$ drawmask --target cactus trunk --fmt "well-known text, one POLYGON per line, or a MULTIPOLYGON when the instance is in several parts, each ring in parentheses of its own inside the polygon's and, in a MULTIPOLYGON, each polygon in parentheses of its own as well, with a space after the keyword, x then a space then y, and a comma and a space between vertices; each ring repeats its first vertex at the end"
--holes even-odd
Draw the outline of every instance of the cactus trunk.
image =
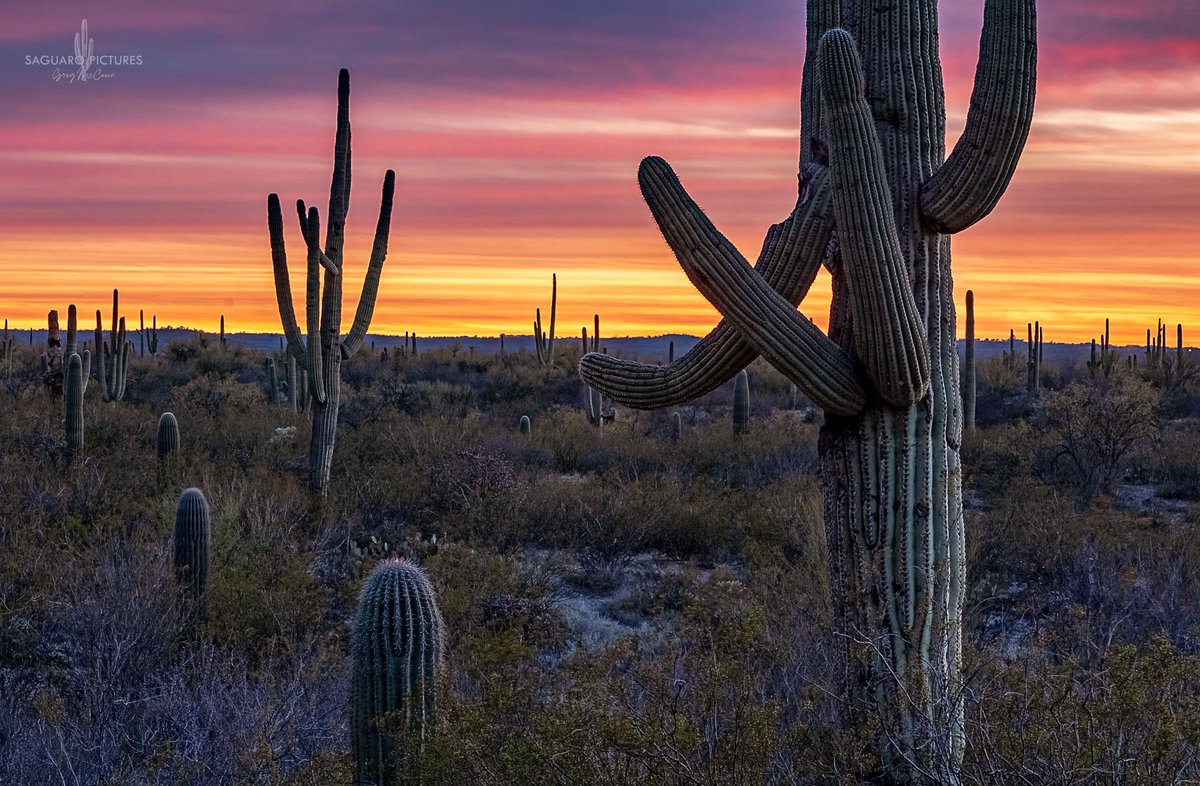
POLYGON ((964 424, 966 429, 971 432, 975 431, 976 411, 976 366, 975 343, 974 296, 972 290, 967 290, 966 295, 966 330, 963 373, 963 388, 964 424))
POLYGON ((737 374, 734 380, 733 427, 734 434, 741 434, 747 430, 749 421, 749 385, 748 374, 744 369, 737 374))
POLYGON ((65 377, 65 425, 68 453, 73 459, 82 456, 85 444, 84 437, 83 402, 84 384, 82 362, 79 354, 70 354, 65 377))
POLYGON ((189 595, 196 604, 201 603, 207 582, 211 519, 207 500, 200 490, 194 487, 186 489, 181 495, 177 505, 174 534, 174 561, 177 580, 182 590, 189 595))
POLYGON ((158 424, 156 442, 157 454, 160 459, 169 458, 177 453, 180 447, 180 434, 177 419, 171 412, 164 412, 160 417, 158 424))
POLYGON ((810 0, 808 48, 802 91, 800 193, 794 213, 769 231, 756 267, 752 267, 704 215, 662 159, 646 158, 638 175, 647 203, 686 274, 724 317, 720 325, 672 366, 652 366, 589 353, 581 362, 582 377, 620 402, 643 408, 671 406, 709 391, 761 354, 827 413, 819 442, 830 575, 849 723, 876 729, 876 747, 883 771, 861 774, 889 784, 955 784, 965 742, 961 668, 965 558, 960 455, 962 417, 949 236, 978 222, 996 206, 1016 168, 1032 119, 1036 61, 1034 0, 987 0, 976 82, 964 134, 949 157, 944 154, 945 110, 938 49, 937 0, 810 0), (833 298, 828 336, 797 310, 822 262, 832 272, 833 298))

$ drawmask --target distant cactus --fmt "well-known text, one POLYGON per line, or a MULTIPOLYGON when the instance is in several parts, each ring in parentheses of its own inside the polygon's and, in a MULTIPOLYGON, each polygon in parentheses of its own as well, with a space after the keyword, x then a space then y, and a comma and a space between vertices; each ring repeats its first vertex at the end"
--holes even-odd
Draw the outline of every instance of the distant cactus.
POLYGON ((681 438, 683 430, 682 419, 680 413, 676 411, 672 416, 672 434, 673 440, 677 441, 681 438))
POLYGON ((65 381, 65 428, 69 456, 75 458, 83 455, 85 444, 83 410, 84 378, 81 357, 77 354, 73 354, 69 357, 65 381))
POLYGON ((277 404, 279 400, 279 389, 278 376, 275 362, 273 358, 266 358, 267 387, 267 393, 268 401, 272 404, 277 404))
POLYGON ((278 194, 270 194, 267 201, 270 241, 278 306, 288 346, 298 365, 307 371, 312 413, 312 428, 309 457, 309 488, 325 496, 328 492, 341 394, 341 360, 352 357, 361 347, 372 318, 386 255, 396 174, 388 169, 383 179, 380 210, 372 249, 352 327, 347 335, 341 336, 344 232, 350 194, 351 134, 349 111, 350 85, 348 70, 340 70, 338 80, 338 99, 333 170, 324 250, 321 246, 319 211, 314 207, 306 209, 303 200, 297 201, 300 229, 307 248, 306 323, 307 338, 301 333, 294 309, 284 243, 283 220, 278 194), (322 291, 321 268, 325 271, 322 291))
POLYGON ((152 357, 156 356, 158 351, 159 346, 156 323, 156 315, 152 315, 152 327, 150 337, 147 343, 147 349, 152 357))
POLYGON ((139 345, 139 356, 144 357, 145 355, 145 334, 144 309, 139 309, 139 329, 138 333, 139 345))
POLYGON ((1027 323, 1027 352, 1028 356, 1027 363, 1027 390, 1032 395, 1039 395, 1041 387, 1041 365, 1043 353, 1042 343, 1043 331, 1039 321, 1032 323, 1027 323))
POLYGON ((675 355, 675 348, 674 341, 670 339, 668 350, 668 363, 674 363, 675 355))
POLYGON ((157 455, 161 459, 177 454, 180 448, 180 434, 177 419, 171 412, 164 412, 159 418, 157 432, 157 455))
POLYGON ((219 347, 223 352, 227 347, 227 343, 225 335, 225 317, 222 313, 220 316, 219 341, 219 347))
POLYGON ((126 327, 124 317, 119 316, 119 290, 113 289, 112 323, 109 341, 104 341, 101 313, 98 309, 96 313, 95 346, 98 366, 97 378, 105 401, 118 401, 124 398, 129 360, 129 345, 126 340, 126 327))
POLYGON ((299 406, 298 380, 296 358, 288 352, 286 363, 286 374, 288 405, 293 410, 297 410, 299 406))
POLYGON ((741 434, 747 430, 749 421, 749 384, 748 373, 743 369, 734 377, 733 429, 734 433, 741 434))
POLYGON ((1110 320, 1106 318, 1104 332, 1098 345, 1096 339, 1091 340, 1090 356, 1087 366, 1093 379, 1102 374, 1107 379, 1118 366, 1119 356, 1111 347, 1110 338, 1110 320))
POLYGON ((521 434, 526 435, 531 434, 531 422, 529 416, 525 415, 522 415, 519 421, 519 430, 521 434))
POLYGON ((963 376, 964 425, 968 431, 974 431, 976 426, 976 371, 974 297, 972 289, 966 291, 966 315, 965 358, 963 376))
POLYGON ((52 396, 58 397, 63 395, 63 363, 64 357, 60 339, 59 323, 57 310, 50 310, 47 316, 47 349, 40 355, 41 370, 43 383, 52 396))
POLYGON ((177 580, 181 588, 195 599, 203 598, 208 575, 209 547, 211 532, 211 518, 207 501, 200 489, 192 487, 185 490, 180 496, 177 507, 174 536, 174 560, 177 580))
POLYGON ((75 304, 70 304, 68 308, 67 338, 66 339, 65 354, 68 358, 71 354, 80 354, 82 362, 82 393, 86 394, 91 373, 92 352, 86 348, 81 354, 77 350, 77 310, 75 304))
MULTIPOLYGON (((585 385, 585 403, 588 420, 591 425, 599 427, 603 426, 605 422, 615 419, 611 402, 607 402, 599 389, 585 385)), ((590 343, 590 352, 596 352, 600 350, 600 320, 599 315, 595 313, 593 334, 590 343)), ((589 351, 589 347, 585 341, 584 352, 589 351)))
POLYGON ((541 308, 536 308, 535 313, 535 320, 533 325, 535 346, 537 353, 538 360, 545 365, 550 365, 553 361, 553 348, 555 332, 557 290, 557 279, 556 274, 552 274, 552 292, 548 334, 543 330, 541 308))
POLYGON ((445 631, 432 586, 420 568, 407 560, 397 559, 381 562, 367 578, 359 598, 352 649, 353 657, 351 734, 356 784, 390 784, 395 780, 395 749, 393 738, 377 729, 377 720, 386 715, 399 721, 420 740, 433 719, 436 705, 436 681, 442 665, 445 646, 445 631))

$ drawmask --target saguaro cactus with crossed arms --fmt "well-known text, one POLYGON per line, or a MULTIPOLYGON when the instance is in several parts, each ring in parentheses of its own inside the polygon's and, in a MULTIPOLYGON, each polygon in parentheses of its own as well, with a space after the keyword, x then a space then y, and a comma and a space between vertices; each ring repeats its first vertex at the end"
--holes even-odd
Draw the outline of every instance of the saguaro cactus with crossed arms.
POLYGON ((307 376, 313 423, 310 450, 310 488, 326 496, 330 476, 340 396, 340 370, 342 360, 351 357, 361 346, 372 317, 382 270, 386 256, 395 179, 393 170, 385 172, 380 211, 368 268, 351 330, 345 337, 341 335, 343 244, 351 181, 351 131, 349 117, 349 72, 343 68, 339 74, 334 160, 324 251, 320 244, 320 223, 317 207, 306 208, 302 199, 296 202, 300 228, 307 249, 306 336, 301 333, 293 305, 284 242, 282 214, 278 194, 268 196, 268 221, 278 305, 290 355, 307 376), (324 287, 320 278, 324 268, 324 287))
POLYGON ((810 0, 801 105, 800 195, 792 215, 769 230, 757 263, 753 268, 703 213, 662 158, 645 158, 638 173, 642 192, 664 236, 690 279, 724 318, 691 352, 667 366, 641 364, 593 353, 582 358, 580 373, 587 383, 630 407, 661 408, 689 401, 723 384, 761 353, 827 413, 820 443, 830 578, 852 723, 876 716, 882 782, 897 784, 955 784, 965 741, 961 692, 961 618, 966 579, 959 448, 962 428, 949 237, 991 213, 1010 181, 1029 132, 1034 103, 1036 58, 1035 0, 987 0, 975 85, 965 131, 948 158, 945 154, 945 108, 939 56, 936 0, 810 0), (828 335, 797 310, 823 262, 833 274, 833 298, 828 335))

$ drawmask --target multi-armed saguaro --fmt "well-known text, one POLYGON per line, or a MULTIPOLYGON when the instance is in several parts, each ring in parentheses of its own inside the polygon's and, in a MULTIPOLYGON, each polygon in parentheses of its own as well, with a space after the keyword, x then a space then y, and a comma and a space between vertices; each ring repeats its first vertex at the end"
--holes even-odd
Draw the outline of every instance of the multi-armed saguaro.
POLYGON ((949 237, 984 218, 997 205, 1014 172, 1032 120, 1036 63, 1035 0, 987 0, 978 69, 965 131, 948 159, 945 155, 945 106, 938 50, 937 0, 810 0, 802 100, 799 200, 791 216, 769 230, 756 267, 752 267, 695 204, 664 160, 647 157, 638 171, 643 194, 661 230, 692 282, 720 311, 724 320, 690 352, 669 366, 645 365, 591 353, 580 362, 583 379, 628 406, 648 408, 673 406, 717 388, 761 353, 827 413, 819 443, 830 573, 851 723, 877 718, 877 747, 887 783, 954 784, 965 741, 961 695, 961 624, 965 571, 960 455, 962 420, 949 237), (833 275, 833 302, 828 336, 797 311, 823 261, 833 275))
POLYGON ((320 248, 319 215, 316 206, 306 209, 303 199, 297 202, 300 230, 307 247, 306 324, 307 338, 300 331, 293 305, 284 243, 283 222, 278 194, 268 195, 268 222, 278 306, 290 353, 307 376, 313 423, 310 447, 310 487, 323 495, 327 494, 340 398, 340 372, 342 360, 352 356, 360 349, 372 317, 387 249, 395 179, 393 170, 385 172, 380 211, 368 267, 351 330, 347 336, 341 336, 343 245, 351 182, 351 132, 349 116, 350 75, 344 68, 339 73, 334 162, 324 249, 320 248), (321 278, 322 267, 325 271, 323 289, 321 278))
POLYGON ((100 309, 96 310, 95 346, 98 365, 97 378, 105 401, 119 401, 124 397, 128 370, 130 345, 126 340, 126 327, 125 318, 119 315, 119 291, 114 288, 111 330, 109 342, 104 341, 101 314, 100 309))

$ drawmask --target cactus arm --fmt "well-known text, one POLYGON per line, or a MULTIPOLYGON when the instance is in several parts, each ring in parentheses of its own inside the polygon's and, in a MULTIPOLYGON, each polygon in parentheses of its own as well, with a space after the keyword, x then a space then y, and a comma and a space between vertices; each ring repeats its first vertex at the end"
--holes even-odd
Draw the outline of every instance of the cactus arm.
MULTIPOLYGON (((268 221, 275 286, 279 313, 287 341, 289 352, 302 367, 308 362, 304 354, 304 341, 298 325, 293 303, 284 242, 283 223, 280 202, 277 194, 272 193, 268 197, 268 221)), ((302 235, 308 236, 303 221, 301 225, 302 235)))
POLYGON ((852 308, 855 350, 880 396, 890 404, 903 407, 912 405, 928 392, 930 383, 930 351, 922 318, 916 304, 905 259, 899 240, 892 199, 872 111, 865 95, 865 81, 856 43, 848 32, 836 28, 823 35, 818 53, 818 77, 832 141, 831 161, 834 178, 834 211, 852 308))
POLYGON ((546 362, 551 363, 553 359, 553 347, 555 335, 556 314, 557 292, 557 278, 556 273, 552 275, 552 293, 550 317, 548 338, 546 344, 546 362))
MULTIPOLYGON (((598 354, 588 355, 579 370, 589 385, 599 388, 620 404, 640 409, 655 409, 678 405, 695 399, 726 383, 753 360, 758 352, 724 319, 690 350, 670 365, 645 364, 598 354)), ((810 164, 802 173, 802 195, 792 215, 769 231, 755 267, 766 281, 794 305, 798 305, 807 294, 820 268, 833 229, 832 194, 829 171, 824 167, 810 164)))
POLYGON ((348 358, 357 352, 363 341, 372 319, 378 293, 380 279, 387 253, 395 182, 395 174, 393 170, 388 170, 385 175, 382 191, 380 211, 368 268, 350 332, 342 345, 343 358, 348 358))
POLYGON ((652 157, 644 160, 638 173, 644 196, 663 234, 693 284, 774 367, 794 381, 814 401, 831 413, 848 415, 862 411, 867 401, 855 362, 757 273, 690 198, 669 166, 664 160, 652 157))
POLYGON ((338 81, 338 104, 335 136, 334 163, 326 228, 325 253, 339 268, 341 263, 350 184, 350 141, 349 96, 350 90, 349 75, 347 69, 340 69, 338 81))
POLYGON ((1036 0, 988 0, 985 7, 979 59, 965 130, 946 162, 921 188, 921 213, 929 226, 942 233, 954 233, 964 230, 988 215, 997 204, 1012 178, 1030 131, 1035 103, 1037 55, 1036 0))
POLYGON ((321 286, 318 238, 319 218, 317 208, 313 207, 309 212, 307 223, 308 251, 307 283, 306 290, 307 366, 314 399, 323 404, 326 400, 322 370, 322 352, 320 336, 321 286))
POLYGON ((802 77, 801 100, 801 170, 816 159, 818 150, 824 145, 823 108, 820 94, 816 84, 817 75, 816 56, 821 36, 829 30, 840 27, 842 0, 808 0, 806 16, 806 52, 802 77))

